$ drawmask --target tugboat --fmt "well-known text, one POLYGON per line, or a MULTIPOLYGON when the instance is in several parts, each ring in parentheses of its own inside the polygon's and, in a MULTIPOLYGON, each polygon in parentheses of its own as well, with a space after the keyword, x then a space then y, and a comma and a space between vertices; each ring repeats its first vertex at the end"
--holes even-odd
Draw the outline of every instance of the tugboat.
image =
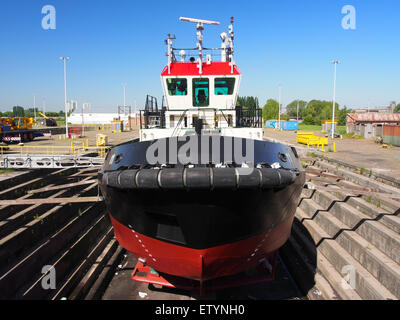
MULTIPOLYGON (((172 47, 175 36, 169 34, 166 40, 168 63, 161 72, 161 81, 165 99, 159 108, 156 98, 147 95, 145 107, 141 112, 141 125, 138 139, 115 146, 109 152, 98 178, 100 187, 118 242, 139 260, 132 276, 134 280, 182 288, 207 287, 220 288, 235 285, 249 280, 232 280, 238 274, 262 265, 271 272, 271 264, 276 265, 277 251, 288 239, 305 177, 295 148, 263 140, 262 110, 256 107, 252 109, 236 105, 241 78, 241 73, 234 59, 234 34, 232 17, 228 33, 224 32, 220 34, 222 42, 220 48, 203 48, 203 31, 205 25, 219 25, 219 22, 181 17, 181 21, 196 23, 197 46, 191 49, 180 49, 172 47)), ((259 277, 251 278, 253 282, 261 281, 259 277)))

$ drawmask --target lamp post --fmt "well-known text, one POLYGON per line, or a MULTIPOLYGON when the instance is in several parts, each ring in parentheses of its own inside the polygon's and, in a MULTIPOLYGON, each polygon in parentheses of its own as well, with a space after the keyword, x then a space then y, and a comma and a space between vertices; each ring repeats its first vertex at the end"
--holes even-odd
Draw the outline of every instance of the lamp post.
POLYGON ((66 138, 68 138, 68 115, 67 98, 66 80, 66 61, 70 60, 70 57, 60 57, 60 61, 61 59, 64 63, 64 87, 65 105, 65 116, 66 134, 66 138))
POLYGON ((34 123, 36 126, 36 98, 34 93, 33 98, 34 112, 34 123))
POLYGON ((280 119, 281 109, 281 92, 282 86, 283 85, 279 84, 279 100, 278 115, 278 121, 279 131, 281 128, 281 123, 280 119))
POLYGON ((330 63, 334 64, 334 86, 333 103, 332 119, 331 130, 331 134, 332 140, 334 137, 335 125, 334 120, 335 122, 335 116, 336 92, 336 66, 341 62, 337 61, 333 61, 330 63))
POLYGON ((122 83, 123 89, 123 103, 124 111, 125 113, 126 99, 126 85, 127 85, 126 83, 122 83))

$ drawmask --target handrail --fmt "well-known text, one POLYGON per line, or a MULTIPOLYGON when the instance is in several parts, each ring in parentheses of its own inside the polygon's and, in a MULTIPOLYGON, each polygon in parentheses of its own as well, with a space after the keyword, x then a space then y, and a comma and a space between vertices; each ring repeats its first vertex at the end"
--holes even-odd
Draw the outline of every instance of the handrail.
POLYGON ((34 154, 61 155, 59 154, 68 155, 81 155, 87 153, 98 153, 100 157, 105 157, 107 152, 110 147, 104 146, 85 146, 84 144, 80 145, 74 145, 72 142, 70 146, 26 146, 14 145, 0 146, 0 155, 9 154, 13 154, 17 153, 21 155, 26 154, 34 154))
POLYGON ((171 136, 173 136, 171 137, 175 136, 175 133, 178 133, 179 126, 181 125, 182 121, 183 120, 186 113, 189 109, 185 109, 181 116, 180 117, 178 122, 173 131, 171 136))

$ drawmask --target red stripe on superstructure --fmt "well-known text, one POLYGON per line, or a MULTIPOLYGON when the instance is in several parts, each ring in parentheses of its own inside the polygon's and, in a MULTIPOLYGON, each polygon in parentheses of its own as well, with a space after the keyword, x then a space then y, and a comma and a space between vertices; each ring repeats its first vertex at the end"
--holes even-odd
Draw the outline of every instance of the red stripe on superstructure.
POLYGON ((236 274, 250 268, 257 266, 261 258, 268 257, 283 245, 289 237, 294 216, 291 217, 268 232, 235 242, 205 249, 194 249, 169 243, 143 235, 127 227, 116 220, 110 215, 111 221, 113 225, 115 236, 120 245, 132 253, 138 258, 141 257, 146 259, 146 264, 158 271, 177 276, 199 280, 206 280, 224 276, 236 274))
MULTIPOLYGON (((174 62, 176 63, 171 63, 170 68, 170 73, 168 73, 168 65, 163 70, 160 76, 169 76, 184 75, 189 76, 196 75, 200 75, 198 65, 197 63, 185 62, 174 62)), ((233 73, 231 73, 231 67, 228 62, 213 62, 210 64, 203 63, 202 76, 209 75, 239 75, 240 72, 237 66, 233 66, 233 73)))

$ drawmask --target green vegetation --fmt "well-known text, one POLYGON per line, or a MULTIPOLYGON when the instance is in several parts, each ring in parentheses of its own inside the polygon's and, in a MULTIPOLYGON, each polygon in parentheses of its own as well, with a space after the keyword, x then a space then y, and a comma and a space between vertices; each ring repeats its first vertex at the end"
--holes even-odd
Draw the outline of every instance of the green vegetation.
POLYGON ((237 106, 241 106, 243 109, 243 111, 250 110, 254 109, 259 108, 259 104, 258 99, 257 97, 247 96, 243 97, 238 97, 237 102, 237 106))
POLYGON ((346 133, 342 134, 343 136, 343 138, 360 139, 364 139, 364 137, 363 136, 359 136, 354 133, 346 133))
POLYGON ((306 156, 312 158, 316 158, 319 156, 314 152, 307 152, 306 156))
POLYGON ((278 119, 278 115, 279 103, 273 99, 269 99, 264 106, 262 113, 264 122, 265 121, 271 119, 278 119))
POLYGON ((297 117, 297 106, 298 108, 298 114, 299 118, 303 119, 306 115, 306 111, 307 101, 301 100, 294 100, 286 106, 286 111, 288 116, 291 117, 297 117))
MULTIPOLYGON (((35 110, 33 108, 29 108, 25 109, 23 107, 19 106, 14 106, 12 110, 13 111, 10 111, 0 112, 0 117, 34 117, 34 112, 35 110)), ((51 117, 65 117, 65 112, 61 110, 62 111, 56 112, 46 112, 46 116, 51 117)), ((44 112, 36 107, 36 117, 40 118, 39 112, 44 112)))
MULTIPOLYGON (((297 109, 299 119, 303 119, 303 123, 306 125, 315 125, 320 127, 322 120, 332 120, 332 101, 316 100, 315 99, 308 102, 301 100, 295 100, 289 103, 286 107, 286 112, 281 114, 281 119, 284 120, 297 117, 297 109)), ((263 120, 278 120, 278 115, 279 103, 273 99, 268 99, 263 108, 263 120)), ((339 108, 339 104, 335 103, 335 118, 338 122, 338 126, 345 126, 346 124, 347 113, 353 111, 344 106, 343 108, 339 108)), ((343 128, 341 134, 345 133, 345 128, 343 128)), ((281 107, 281 113, 282 111, 282 105, 281 107)))
POLYGON ((299 124, 299 131, 321 131, 321 125, 312 125, 306 124, 303 122, 299 124))
POLYGON ((5 169, 0 169, 0 175, 3 174, 11 173, 14 172, 14 169, 10 169, 9 168, 5 169))
MULTIPOLYGON (((321 125, 306 124, 303 122, 299 124, 299 131, 321 131, 321 125)), ((340 134, 344 136, 346 133, 346 126, 337 126, 336 131, 336 133, 340 134)))

